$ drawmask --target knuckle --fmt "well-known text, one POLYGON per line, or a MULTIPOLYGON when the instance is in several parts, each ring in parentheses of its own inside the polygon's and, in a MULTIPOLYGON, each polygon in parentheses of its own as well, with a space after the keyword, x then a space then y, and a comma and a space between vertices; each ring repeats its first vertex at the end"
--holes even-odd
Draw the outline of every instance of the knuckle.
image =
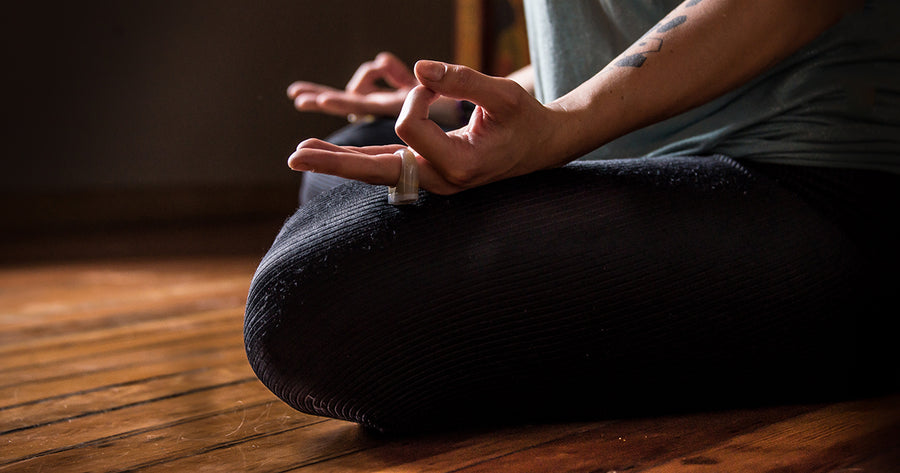
POLYGON ((399 137, 405 141, 414 134, 414 127, 410 119, 406 116, 402 116, 398 118, 395 124, 395 132, 399 137))
POLYGON ((322 107, 326 107, 334 103, 337 98, 335 94, 329 93, 322 93, 315 97, 314 101, 316 105, 322 107))
POLYGON ((444 178, 453 186, 458 189, 464 189, 472 187, 476 184, 478 176, 477 170, 473 167, 469 166, 462 166, 460 167, 456 167, 452 169, 448 169, 444 178))
POLYGON ((497 87, 497 92, 496 96, 500 105, 511 109, 519 106, 524 98, 522 94, 526 92, 513 80, 505 78, 496 78, 499 82, 500 87, 497 87))
POLYGON ((475 72, 467 67, 463 66, 452 66, 452 72, 451 77, 452 77, 456 87, 460 90, 467 90, 472 86, 475 79, 475 72))
POLYGON ((389 62, 394 58, 393 54, 390 53, 385 51, 382 51, 375 56, 374 62, 379 64, 383 64, 389 62))

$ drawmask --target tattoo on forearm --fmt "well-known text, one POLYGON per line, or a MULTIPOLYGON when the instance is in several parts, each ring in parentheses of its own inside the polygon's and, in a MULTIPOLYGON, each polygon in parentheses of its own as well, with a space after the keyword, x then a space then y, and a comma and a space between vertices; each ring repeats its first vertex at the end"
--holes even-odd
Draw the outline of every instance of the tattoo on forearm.
POLYGON ((669 21, 657 27, 654 31, 660 33, 667 32, 675 28, 687 21, 687 15, 680 15, 669 21))
MULTIPOLYGON (((656 53, 662 50, 663 38, 656 35, 660 33, 665 33, 670 31, 685 23, 688 19, 687 15, 680 15, 670 19, 666 20, 655 26, 637 41, 627 53, 614 63, 615 66, 622 67, 632 67, 637 68, 642 66, 646 60, 648 54, 656 53)), ((702 0, 690 0, 684 4, 685 9, 699 4, 702 0)))
POLYGON ((661 50, 663 42, 661 38, 657 38, 653 37, 649 38, 644 37, 634 46, 639 49, 631 54, 629 54, 624 56, 614 63, 615 65, 621 67, 641 67, 647 58, 647 54, 658 52, 661 50))

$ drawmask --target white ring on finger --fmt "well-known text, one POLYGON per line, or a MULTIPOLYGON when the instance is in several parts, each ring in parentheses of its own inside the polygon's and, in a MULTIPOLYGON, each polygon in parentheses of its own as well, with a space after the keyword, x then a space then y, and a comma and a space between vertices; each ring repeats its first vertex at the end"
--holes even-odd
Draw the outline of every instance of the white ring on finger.
POLYGON ((418 190, 419 186, 418 173, 418 165, 414 154, 407 148, 403 148, 393 153, 401 157, 401 170, 400 177, 397 184, 388 188, 388 202, 393 205, 400 205, 413 203, 418 200, 418 190))

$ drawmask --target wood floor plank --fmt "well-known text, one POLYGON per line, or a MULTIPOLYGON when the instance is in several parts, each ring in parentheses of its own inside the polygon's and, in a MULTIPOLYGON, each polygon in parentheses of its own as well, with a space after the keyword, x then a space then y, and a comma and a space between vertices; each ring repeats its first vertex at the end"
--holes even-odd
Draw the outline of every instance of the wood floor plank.
POLYGON ((142 467, 139 471, 146 473, 159 472, 219 472, 227 469, 248 473, 257 473, 283 471, 293 465, 322 461, 337 456, 371 447, 376 442, 361 432, 357 425, 333 420, 326 420, 302 427, 268 435, 263 435, 248 441, 239 442, 225 447, 206 451, 201 455, 193 455, 142 467))
POLYGON ((733 437, 712 448, 698 452, 691 458, 672 460, 645 470, 649 473, 679 472, 746 471, 762 472, 773 471, 827 471, 848 466, 864 460, 872 455, 874 451, 900 450, 900 397, 886 399, 868 400, 831 405, 804 415, 762 427, 752 432, 733 437), (876 444, 872 439, 880 439, 876 444))
MULTIPOLYGON (((235 286, 247 287, 255 264, 250 260, 242 259, 238 265, 224 261, 183 261, 174 264, 170 262, 132 263, 113 262, 70 266, 52 266, 45 268, 0 268, 0 304, 5 318, 16 314, 20 320, 25 316, 48 317, 60 316, 90 308, 97 309, 119 306, 128 306, 140 301, 161 302, 173 297, 184 296, 202 296, 223 291, 235 286)), ((8 322, 17 318, 11 317, 3 320, 8 322)))
POLYGON ((87 346, 80 350, 76 348, 68 351, 69 356, 61 359, 51 354, 46 361, 41 355, 35 354, 27 365, 0 369, 0 389, 25 382, 36 382, 95 371, 102 371, 143 361, 158 360, 160 356, 168 354, 176 356, 182 353, 196 351, 207 351, 206 348, 234 343, 235 339, 241 336, 241 322, 237 320, 230 320, 217 327, 183 333, 171 332, 160 337, 127 341, 123 343, 115 343, 111 346, 99 343, 87 346))
POLYGON ((893 439, 900 438, 900 433, 894 432, 890 438, 886 436, 871 443, 862 446, 868 450, 874 450, 869 457, 849 465, 845 468, 834 470, 833 473, 895 473, 900 470, 900 448, 890 445, 884 446, 886 439, 891 438, 893 439))
MULTIPOLYGON (((293 410, 273 398, 256 404, 242 405, 231 410, 200 418, 102 440, 86 443, 78 447, 24 460, 15 464, 17 471, 45 471, 57 465, 77 464, 82 471, 124 471, 148 467, 185 457, 202 456, 207 452, 237 444, 252 442, 260 438, 285 432, 326 421, 321 418, 306 415, 293 410)), ((242 471, 219 466, 222 471, 242 471)))
MULTIPOLYGON (((484 431, 453 432, 444 434, 435 434, 384 442, 375 447, 313 463, 293 466, 287 470, 301 473, 346 472, 403 472, 432 473, 456 471, 465 467, 479 464, 490 459, 499 458, 549 442, 562 441, 584 433, 607 422, 520 426, 484 431)), ((565 471, 560 468, 551 471, 565 471)), ((532 469, 527 471, 542 471, 532 469)))
POLYGON ((0 435, 74 418, 86 416, 101 410, 112 410, 149 401, 171 393, 176 393, 186 388, 199 389, 233 381, 251 378, 253 374, 247 364, 238 359, 219 366, 204 363, 201 367, 185 372, 168 373, 159 376, 146 378, 144 372, 138 371, 140 379, 40 400, 36 402, 22 404, 0 411, 0 435))
POLYGON ((542 427, 523 427, 510 432, 521 437, 508 448, 492 450, 484 449, 483 440, 459 448, 413 459, 407 450, 421 450, 421 445, 414 440, 407 445, 389 445, 379 449, 368 450, 323 464, 300 469, 301 473, 315 473, 329 471, 354 471, 354 465, 366 465, 382 473, 399 473, 409 471, 428 473, 451 472, 546 471, 584 472, 631 471, 643 463, 672 458, 719 443, 738 432, 746 432, 766 423, 789 418, 811 409, 802 407, 748 410, 641 419, 629 419, 577 425, 564 425, 570 429, 560 436, 544 438, 533 434, 542 427))
MULTIPOLYGON (((327 421, 306 427, 259 438, 210 451, 202 456, 192 456, 158 464, 141 470, 143 472, 219 472, 224 464, 235 471, 258 472, 285 471, 381 471, 379 463, 375 461, 379 452, 384 452, 384 460, 394 461, 398 459, 411 460, 440 452, 454 456, 461 463, 472 459, 464 455, 488 452, 496 454, 515 450, 529 444, 566 435, 578 427, 571 425, 552 425, 537 427, 526 436, 516 429, 483 432, 478 435, 466 434, 452 434, 424 440, 393 441, 371 436, 354 424, 336 421, 327 421), (373 451, 370 461, 352 463, 350 469, 343 469, 347 464, 335 463, 338 459, 362 451, 373 451), (398 442, 406 444, 401 448, 404 456, 397 455, 398 450, 385 447, 398 442)), ((421 471, 414 467, 403 471, 421 471)))
POLYGON ((179 317, 153 320, 128 325, 45 338, 39 340, 27 339, 15 344, 0 347, 0 379, 9 372, 18 369, 42 369, 47 366, 63 361, 92 356, 102 353, 109 354, 138 347, 163 343, 173 339, 194 337, 237 324, 242 324, 242 310, 237 308, 227 308, 209 311, 195 311, 179 317))
POLYGON ((97 411, 89 415, 67 419, 8 435, 0 436, 0 443, 4 446, 0 452, 0 465, 13 463, 59 451, 77 448, 85 443, 122 436, 136 432, 157 429, 162 426, 183 422, 221 412, 231 411, 242 406, 273 400, 272 394, 253 377, 234 380, 214 386, 208 386, 203 388, 185 387, 179 392, 170 392, 158 398, 116 408, 97 411))
POLYGON ((39 373, 34 374, 36 379, 20 380, 0 388, 0 408, 58 396, 69 393, 90 390, 99 387, 128 382, 145 377, 154 377, 174 372, 187 371, 211 364, 245 358, 240 334, 227 333, 214 337, 210 337, 188 344, 141 350, 124 354, 112 359, 78 360, 73 367, 66 364, 64 374, 58 376, 46 377, 39 373), (84 367, 83 371, 77 371, 76 367, 84 367))
POLYGON ((162 301, 154 301, 155 297, 165 298, 164 294, 143 300, 130 301, 126 304, 112 304, 101 307, 83 307, 64 313, 51 315, 35 315, 27 314, 14 317, 6 316, 0 318, 0 323, 4 323, 4 330, 0 335, 0 345, 16 342, 25 338, 36 340, 56 336, 100 329, 112 326, 133 324, 137 322, 178 317, 184 314, 211 309, 240 307, 245 301, 245 295, 238 295, 237 285, 230 285, 219 292, 206 295, 206 299, 200 299, 196 296, 189 294, 174 295, 162 301))
POLYGON ((113 261, 0 269, 0 471, 105 471, 378 472, 468 473, 510 471, 597 472, 693 472, 734 471, 851 473, 896 473, 900 468, 900 397, 671 416, 501 428, 395 438, 371 435, 355 424, 301 414, 280 401, 255 378, 244 353, 242 331, 244 302, 257 258, 240 256, 232 258, 190 258, 155 261, 113 261))
POLYGON ((224 262, 222 270, 216 272, 214 264, 206 262, 171 264, 147 265, 122 268, 101 266, 69 269, 49 269, 49 280, 26 272, 20 275, 26 282, 14 283, 16 271, 11 269, 0 270, 0 280, 4 284, 0 290, 0 323, 5 328, 0 334, 0 346, 18 341, 25 337, 34 339, 169 316, 176 316, 185 310, 204 310, 227 307, 239 307, 243 305, 253 268, 251 261, 245 258, 230 263, 224 262), (228 269, 234 265, 241 270, 228 269))
POLYGON ((225 256, 192 258, 188 257, 150 260, 140 259, 99 260, 86 262, 48 263, 32 265, 0 265, 0 304, 6 305, 6 301, 18 298, 27 301, 31 300, 31 295, 42 293, 49 290, 62 290, 76 285, 92 287, 115 286, 131 289, 157 284, 214 279, 218 277, 250 276, 260 260, 257 256, 237 255, 232 257, 225 256))
MULTIPOLYGON (((38 471, 60 465, 77 463, 83 471, 126 471, 150 468, 159 465, 172 464, 180 459, 192 457, 203 457, 209 452, 239 444, 251 445, 263 438, 305 428, 324 422, 335 424, 340 422, 302 414, 274 399, 251 405, 246 405, 227 411, 185 422, 84 444, 75 449, 66 450, 26 460, 15 464, 20 469, 26 471, 38 471), (129 452, 126 456, 115 452, 129 452)), ((219 465, 220 471, 245 471, 231 464, 228 468, 219 465)))

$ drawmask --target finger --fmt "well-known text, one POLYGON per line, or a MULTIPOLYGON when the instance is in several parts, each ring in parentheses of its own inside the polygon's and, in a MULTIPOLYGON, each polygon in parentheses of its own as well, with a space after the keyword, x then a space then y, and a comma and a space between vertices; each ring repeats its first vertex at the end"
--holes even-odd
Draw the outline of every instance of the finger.
POLYGON ((350 80, 345 87, 345 91, 350 93, 365 94, 373 91, 376 89, 374 85, 375 81, 380 78, 381 73, 373 60, 362 64, 354 73, 350 80))
POLYGON ((372 155, 393 153, 401 149, 406 148, 406 146, 402 145, 396 145, 393 144, 389 145, 380 145, 359 147, 351 146, 345 146, 346 149, 360 153, 372 155))
POLYGON ((519 94, 524 91, 517 83, 505 78, 488 76, 465 66, 456 65, 433 61, 422 60, 416 63, 415 68, 416 77, 425 86, 441 95, 457 99, 470 101, 492 112, 503 112, 513 109, 518 99, 519 94))
POLYGON ((439 97, 436 93, 423 86, 416 86, 408 95, 395 126, 395 131, 402 140, 433 164, 440 170, 445 171, 449 169, 448 165, 452 160, 454 148, 454 143, 442 129, 433 121, 428 118, 429 106, 439 97))
POLYGON ((299 144, 297 149, 318 149, 342 152, 349 151, 372 155, 393 153, 405 147, 404 145, 395 144, 368 146, 361 146, 363 147, 337 145, 330 142, 318 139, 308 139, 299 144))
POLYGON ((295 170, 328 174, 379 185, 395 185, 399 180, 401 169, 401 158, 393 153, 387 153, 373 154, 344 148, 318 140, 307 140, 299 145, 297 149, 288 159, 288 166, 295 170))
POLYGON ((335 90, 328 90, 319 92, 306 92, 298 94, 294 101, 294 108, 300 111, 312 111, 321 112, 339 115, 346 115, 350 113, 358 113, 362 114, 369 113, 363 106, 357 103, 365 101, 365 96, 359 96, 355 97, 347 96, 346 92, 335 90))
MULTIPOLYGON (((344 147, 316 139, 310 139, 301 143, 289 159, 289 166, 295 170, 329 174, 379 185, 393 186, 399 181, 402 164, 401 159, 393 153, 405 147, 401 145, 392 145, 357 147, 344 147)), ((420 187, 439 194, 451 194, 462 189, 448 183, 426 159, 416 155, 420 187)))
POLYGON ((346 92, 365 94, 380 90, 375 81, 382 79, 390 86, 396 88, 410 88, 419 84, 410 70, 401 60, 391 53, 382 52, 375 59, 360 66, 345 88, 346 92))
POLYGON ((368 94, 349 93, 340 91, 320 93, 316 98, 316 106, 318 110, 341 115, 352 114, 364 114, 390 116, 397 114, 397 108, 402 98, 397 97, 394 92, 379 92, 368 94))
POLYGON ((289 85, 286 91, 288 98, 294 99, 299 95, 305 93, 318 93, 336 90, 334 88, 310 82, 302 81, 295 81, 289 85))
POLYGON ((331 87, 309 82, 301 81, 296 81, 289 86, 287 90, 287 94, 289 98, 293 99, 294 106, 297 110, 304 111, 321 111, 316 102, 322 94, 332 94, 340 91, 331 87))
POLYGON ((296 110, 303 111, 319 111, 320 107, 317 105, 317 101, 320 94, 318 93, 299 93, 294 99, 294 106, 296 110))
POLYGON ((389 86, 396 88, 411 88, 418 85, 418 81, 412 72, 406 64, 393 54, 385 52, 380 54, 376 59, 376 62, 380 62, 384 75, 384 79, 389 86))

